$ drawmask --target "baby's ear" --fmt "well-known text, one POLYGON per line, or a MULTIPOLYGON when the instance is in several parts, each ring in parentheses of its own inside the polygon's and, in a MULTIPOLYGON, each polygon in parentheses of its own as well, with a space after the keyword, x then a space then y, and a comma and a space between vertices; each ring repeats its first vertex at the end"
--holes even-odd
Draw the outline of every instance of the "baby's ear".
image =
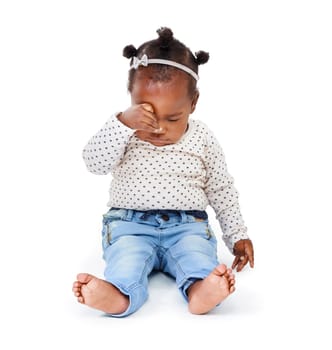
POLYGON ((193 97, 191 107, 191 112, 192 114, 195 110, 196 106, 199 96, 199 92, 197 89, 193 97))

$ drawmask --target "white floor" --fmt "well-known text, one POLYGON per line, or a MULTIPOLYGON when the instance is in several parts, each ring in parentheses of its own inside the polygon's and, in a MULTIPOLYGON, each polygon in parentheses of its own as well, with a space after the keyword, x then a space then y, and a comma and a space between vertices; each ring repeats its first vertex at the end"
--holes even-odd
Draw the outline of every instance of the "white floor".
MULTIPOLYGON (((266 323, 264 307, 264 292, 261 288, 262 284, 259 280, 259 267, 253 271, 247 270, 238 275, 237 291, 219 307, 209 314, 202 316, 194 316, 188 312, 186 304, 179 293, 173 280, 160 273, 154 274, 150 280, 150 295, 146 304, 136 313, 125 319, 114 319, 106 317, 99 312, 75 303, 71 295, 64 295, 65 308, 63 312, 64 319, 61 328, 71 341, 73 345, 79 345, 88 348, 88 344, 102 346, 105 342, 116 343, 119 347, 122 340, 125 347, 134 346, 140 348, 144 346, 148 349, 152 349, 156 346, 163 348, 175 347, 219 346, 237 346, 244 343, 245 338, 257 337, 257 330, 266 323)), ((91 260, 87 264, 91 268, 91 260)))
MULTIPOLYGON (((62 246, 62 242, 54 242, 52 249, 51 240, 47 240, 50 250, 44 253, 32 247, 30 257, 28 240, 22 239, 22 246, 17 249, 18 256, 13 256, 11 276, 2 282, 2 315, 5 327, 1 339, 6 349, 36 348, 51 349, 68 348, 87 349, 103 347, 130 348, 130 347, 152 349, 156 347, 166 348, 191 347, 230 347, 234 349, 249 349, 266 348, 271 349, 309 347, 316 345, 320 349, 330 349, 330 340, 328 336, 329 323, 327 319, 331 305, 329 290, 322 290, 324 283, 321 279, 321 273, 310 267, 305 271, 294 272, 295 269, 284 267, 291 264, 289 258, 284 255, 279 259, 289 263, 269 264, 266 255, 260 252, 260 242, 256 246, 256 267, 252 271, 248 268, 237 274, 237 291, 210 314, 199 316, 190 314, 172 279, 160 273, 152 276, 150 280, 150 295, 146 304, 135 314, 123 319, 115 319, 77 303, 71 292, 71 285, 77 271, 88 271, 102 277, 103 265, 99 250, 89 248, 85 242, 77 243, 76 251, 72 239, 67 239, 67 246, 62 246), (24 259, 19 264, 19 255, 24 259)), ((224 262, 229 265, 232 259, 230 254, 221 248, 224 262)))

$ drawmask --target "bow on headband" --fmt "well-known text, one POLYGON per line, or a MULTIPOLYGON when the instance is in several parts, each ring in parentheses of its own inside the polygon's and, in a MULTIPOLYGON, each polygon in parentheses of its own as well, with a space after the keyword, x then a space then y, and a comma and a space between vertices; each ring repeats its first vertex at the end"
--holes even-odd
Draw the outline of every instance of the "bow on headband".
POLYGON ((131 66, 132 68, 137 69, 140 65, 144 66, 148 66, 148 58, 146 54, 145 54, 140 58, 142 59, 136 58, 138 57, 133 57, 133 62, 131 66))

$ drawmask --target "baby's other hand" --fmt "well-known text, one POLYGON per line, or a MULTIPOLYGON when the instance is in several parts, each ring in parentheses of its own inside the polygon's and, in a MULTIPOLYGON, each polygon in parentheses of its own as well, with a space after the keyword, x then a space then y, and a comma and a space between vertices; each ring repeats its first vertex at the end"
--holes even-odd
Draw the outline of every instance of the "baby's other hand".
POLYGON ((248 239, 244 239, 236 242, 233 249, 233 253, 235 256, 235 258, 232 265, 233 270, 236 266, 237 268, 237 272, 241 271, 248 262, 249 260, 250 266, 252 269, 254 266, 254 251, 252 242, 248 239))
POLYGON ((154 113, 153 107, 147 103, 140 104, 134 105, 130 107, 119 115, 118 114, 118 119, 125 125, 130 128, 136 130, 140 130, 148 132, 158 132, 159 126, 154 113))

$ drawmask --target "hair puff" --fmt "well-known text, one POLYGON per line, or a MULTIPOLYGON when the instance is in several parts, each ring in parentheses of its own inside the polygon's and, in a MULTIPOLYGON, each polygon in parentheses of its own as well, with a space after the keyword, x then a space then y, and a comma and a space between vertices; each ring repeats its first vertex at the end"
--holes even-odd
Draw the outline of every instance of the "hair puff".
POLYGON ((157 32, 159 36, 158 40, 160 47, 165 49, 168 48, 173 39, 173 33, 171 29, 166 27, 161 27, 161 28, 157 30, 157 32))
POLYGON ((123 50, 123 56, 129 59, 137 55, 137 49, 132 45, 127 45, 123 50))
POLYGON ((208 52, 203 51, 199 51, 195 53, 196 59, 196 63, 199 65, 207 63, 210 57, 208 52))

